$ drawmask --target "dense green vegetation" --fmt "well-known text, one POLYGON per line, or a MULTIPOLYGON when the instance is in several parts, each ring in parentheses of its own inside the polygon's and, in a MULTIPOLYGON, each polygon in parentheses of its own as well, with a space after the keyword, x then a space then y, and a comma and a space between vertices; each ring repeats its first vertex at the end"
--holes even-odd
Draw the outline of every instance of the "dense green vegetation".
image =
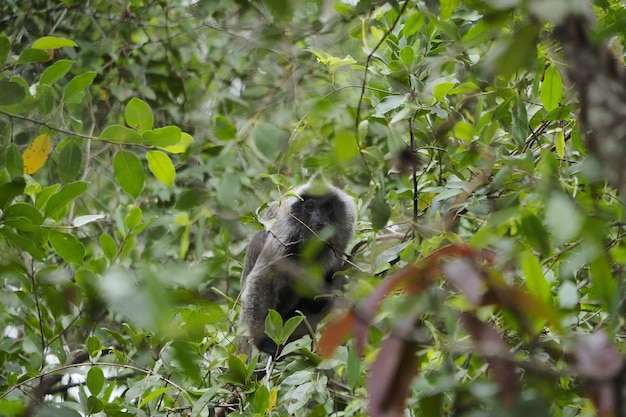
MULTIPOLYGON (((548 415, 563 416, 624 415, 623 377, 625 230, 619 163, 626 139, 608 122, 616 164, 585 135, 578 118, 581 112, 611 121, 623 119, 625 104, 619 97, 596 109, 599 98, 624 93, 575 76, 580 65, 561 52, 569 34, 555 39, 563 16, 584 14, 596 51, 608 46, 612 58, 622 65, 626 12, 617 0, 599 0, 587 8, 581 2, 519 0, 361 1, 356 5, 330 0, 93 0, 5 0, 0 3, 0 329, 0 416, 80 416, 212 415, 225 406, 235 415, 353 416, 372 415, 455 416, 548 415), (265 357, 246 358, 236 353, 239 278, 249 234, 264 227, 257 213, 318 171, 347 190, 358 204, 358 230, 353 246, 346 299, 358 308, 327 327, 322 357, 311 337, 292 342, 265 376, 265 357)), ((569 39, 576 55, 590 45, 569 39)), ((275 336, 281 332, 280 320, 273 319, 275 336)))

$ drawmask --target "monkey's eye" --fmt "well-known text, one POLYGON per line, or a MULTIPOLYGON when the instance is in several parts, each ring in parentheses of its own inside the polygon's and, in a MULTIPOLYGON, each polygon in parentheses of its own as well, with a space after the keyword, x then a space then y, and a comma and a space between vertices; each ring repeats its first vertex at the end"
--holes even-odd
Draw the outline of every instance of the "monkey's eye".
POLYGON ((330 213, 334 210, 334 205, 329 200, 322 205, 322 208, 325 212, 330 213))
POLYGON ((316 204, 313 200, 305 200, 304 203, 304 210, 307 211, 311 211, 315 209, 317 205, 316 204))

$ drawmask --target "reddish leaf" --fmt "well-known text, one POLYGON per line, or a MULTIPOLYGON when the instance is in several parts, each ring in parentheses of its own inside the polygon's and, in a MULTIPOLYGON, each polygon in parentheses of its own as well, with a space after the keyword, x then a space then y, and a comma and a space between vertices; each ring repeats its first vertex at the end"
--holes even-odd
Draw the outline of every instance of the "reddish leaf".
POLYGON ((478 319, 472 314, 464 313, 462 317, 463 324, 474 340, 475 346, 478 352, 485 357, 493 371, 495 379, 500 388, 500 393, 503 404, 510 409, 513 406, 517 395, 517 379, 516 370, 513 361, 508 359, 510 356, 509 347, 503 340, 500 334, 491 324, 483 322, 478 319))
POLYGON ((582 335, 578 337, 575 353, 575 357, 580 375, 588 378, 599 379, 609 379, 617 375, 624 363, 624 359, 615 346, 602 330, 592 334, 582 335))
POLYGON ((471 259, 465 258, 453 260, 444 264, 442 268, 444 273, 450 282, 460 291, 461 291, 474 306, 481 306, 484 290, 484 279, 482 273, 471 259))
POLYGON ((617 415, 616 411, 617 401, 615 394, 615 388, 611 382, 607 381, 594 381, 585 383, 584 386, 586 394, 592 401, 599 417, 613 417, 617 415))
POLYGON ((399 324, 384 342, 372 367, 369 382, 369 391, 370 395, 369 406, 369 412, 372 417, 398 417, 402 416, 408 394, 410 390, 410 384, 417 371, 418 363, 415 354, 418 346, 417 342, 410 340, 410 334, 414 327, 416 317, 407 317, 399 324))
POLYGON ((355 318, 353 311, 349 311, 336 318, 335 318, 325 325, 321 332, 321 335, 318 343, 317 350, 319 354, 325 357, 329 357, 334 351, 347 337, 352 330, 355 322, 355 318))

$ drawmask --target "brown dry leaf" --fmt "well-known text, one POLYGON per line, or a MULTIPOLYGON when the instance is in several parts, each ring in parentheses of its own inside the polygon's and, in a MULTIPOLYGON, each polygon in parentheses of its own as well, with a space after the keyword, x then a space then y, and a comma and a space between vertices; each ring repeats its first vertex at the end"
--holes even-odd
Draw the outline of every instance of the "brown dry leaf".
POLYGON ((471 335, 478 353, 485 357, 493 371, 495 379, 500 388, 500 393, 503 404, 510 409, 514 405, 518 390, 516 369, 513 361, 506 359, 510 357, 509 346, 505 343, 500 334, 491 324, 481 321, 472 314, 464 313, 462 319, 464 326, 471 335))
POLYGON ((49 133, 44 133, 35 138, 31 144, 26 149, 23 154, 24 174, 34 174, 40 169, 47 160, 51 149, 51 138, 49 133))
POLYGON ((349 333, 353 330, 355 319, 353 312, 349 311, 335 318, 323 327, 316 351, 323 357, 330 357, 336 348, 345 340, 349 333))
POLYGON ((418 346, 417 342, 410 340, 410 334, 415 325, 416 317, 407 317, 396 327, 391 335, 384 341, 375 361, 372 366, 368 390, 370 394, 369 409, 371 417, 402 417, 411 382, 417 372, 418 364, 415 354, 418 346))
POLYGON ((484 281, 483 276, 473 261, 467 258, 461 258, 450 261, 444 264, 442 268, 444 273, 450 282, 460 291, 465 295, 469 302, 476 306, 481 306, 484 290, 484 281))

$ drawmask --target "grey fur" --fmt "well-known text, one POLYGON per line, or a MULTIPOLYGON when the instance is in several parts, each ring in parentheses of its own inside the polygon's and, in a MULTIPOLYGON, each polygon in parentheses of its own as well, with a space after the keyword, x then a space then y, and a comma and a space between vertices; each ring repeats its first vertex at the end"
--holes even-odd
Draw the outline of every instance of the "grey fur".
MULTIPOLYGON (((330 305, 330 297, 320 297, 341 289, 345 278, 333 275, 344 267, 344 253, 354 233, 356 221, 356 208, 352 198, 338 188, 326 183, 321 184, 313 180, 293 191, 294 196, 287 197, 279 204, 273 205, 268 211, 266 218, 275 220, 269 230, 257 232, 252 238, 248 248, 242 278, 240 325, 245 327, 248 337, 240 342, 240 351, 250 352, 252 342, 259 350, 275 355, 277 348, 265 333, 265 320, 269 309, 277 310, 285 320, 302 310, 313 329, 327 312, 330 305), (303 246, 315 239, 321 244, 313 259, 306 259, 302 252, 303 246), (308 298, 302 292, 294 290, 294 285, 307 290, 308 298), (317 267, 316 272, 311 272, 311 266, 317 267)), ((307 332, 305 325, 299 327, 293 335, 292 339, 300 337, 307 332)))

